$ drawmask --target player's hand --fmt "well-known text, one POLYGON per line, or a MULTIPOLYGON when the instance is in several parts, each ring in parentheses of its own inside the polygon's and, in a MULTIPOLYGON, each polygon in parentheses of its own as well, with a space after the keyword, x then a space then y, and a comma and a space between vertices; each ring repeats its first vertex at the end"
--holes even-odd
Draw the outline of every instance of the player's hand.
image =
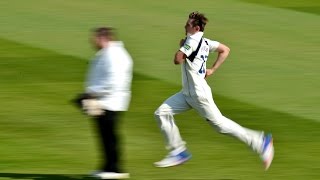
POLYGON ((214 70, 212 69, 206 69, 206 73, 205 78, 206 78, 210 76, 214 73, 214 70))
POLYGON ((186 40, 186 37, 185 39, 181 39, 179 45, 181 48, 183 46, 186 40))

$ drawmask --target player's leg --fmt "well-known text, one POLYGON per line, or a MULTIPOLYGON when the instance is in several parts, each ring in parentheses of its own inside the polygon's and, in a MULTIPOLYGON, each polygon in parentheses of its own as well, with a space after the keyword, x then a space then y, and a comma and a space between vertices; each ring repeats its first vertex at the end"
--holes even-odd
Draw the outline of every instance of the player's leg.
MULTIPOLYGON (((257 153, 262 154, 265 150, 264 145, 269 142, 265 142, 266 137, 265 137, 263 132, 249 129, 241 126, 235 122, 229 119, 222 115, 220 111, 214 102, 212 98, 193 98, 187 102, 191 101, 194 103, 190 103, 194 109, 196 109, 201 116, 208 120, 208 121, 217 131, 221 133, 230 135, 235 137, 249 146, 257 153)), ((273 158, 273 153, 272 151, 272 155, 270 154, 273 158)), ((273 145, 272 149, 273 152, 273 145)), ((207 96, 210 97, 210 95, 207 96)), ((272 142, 272 137, 271 140, 272 142)), ((268 166, 269 167, 270 163, 268 166)))
POLYGON ((154 163, 158 167, 167 167, 177 165, 190 158, 190 154, 185 154, 186 149, 185 144, 186 144, 182 139, 178 128, 175 123, 173 115, 189 110, 191 108, 186 101, 184 95, 180 92, 170 97, 156 110, 154 114, 160 128, 165 138, 167 145, 167 149, 171 151, 167 157, 161 161, 154 163), (177 159, 175 156, 179 155, 180 154, 182 159, 177 159))
POLYGON ((174 117, 173 116, 180 113, 188 110, 191 109, 191 108, 186 101, 184 95, 180 92, 170 97, 161 104, 160 107, 156 110, 154 114, 160 128, 164 136, 167 143, 167 149, 170 150, 185 148, 185 143, 182 139, 178 128, 175 123, 174 117))

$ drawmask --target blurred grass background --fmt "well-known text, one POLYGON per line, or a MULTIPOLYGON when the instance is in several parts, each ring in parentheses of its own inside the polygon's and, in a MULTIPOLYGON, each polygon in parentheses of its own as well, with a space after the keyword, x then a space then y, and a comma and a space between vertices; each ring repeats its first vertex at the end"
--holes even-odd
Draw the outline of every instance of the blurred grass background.
MULTIPOLYGON (((47 1, 33 0, 27 1, 14 0, 0 2, 0 108, 0 179, 83 179, 82 175, 86 174, 97 167, 99 158, 98 144, 96 139, 94 123, 79 113, 68 101, 82 91, 89 58, 94 54, 89 43, 90 29, 99 26, 110 25, 118 28, 119 35, 134 58, 135 65, 134 69, 133 96, 130 110, 125 116, 122 126, 122 133, 125 149, 125 167, 131 174, 133 179, 307 179, 320 179, 320 158, 316 155, 320 152, 319 129, 319 87, 319 54, 320 36, 318 32, 320 25, 319 11, 320 3, 314 0, 302 1, 261 1, 247 0, 187 1, 107 0, 47 1), (177 122, 193 156, 193 160, 182 166, 168 169, 156 169, 151 164, 165 156, 163 140, 153 116, 153 112, 167 97, 180 90, 180 67, 172 65, 172 57, 184 32, 183 28, 189 12, 195 10, 204 12, 210 20, 205 32, 207 37, 220 41, 231 47, 231 55, 215 76, 209 79, 209 83, 213 89, 216 102, 224 114, 244 126, 272 132, 275 138, 276 157, 270 171, 265 173, 257 156, 242 144, 232 138, 219 135, 193 111, 176 116, 177 122)), ((215 56, 212 55, 208 65, 212 64, 215 56)))

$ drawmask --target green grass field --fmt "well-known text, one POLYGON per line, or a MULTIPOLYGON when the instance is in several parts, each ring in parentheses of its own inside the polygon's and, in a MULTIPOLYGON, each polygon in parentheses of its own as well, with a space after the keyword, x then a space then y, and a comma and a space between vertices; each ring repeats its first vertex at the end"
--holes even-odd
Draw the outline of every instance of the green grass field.
MULTIPOLYGON (((286 2, 270 0, 261 3, 255 0, 179 1, 115 0, 42 1, 38 0, 23 1, 12 0, 0 2, 0 150, 0 179, 33 180, 65 180, 88 179, 85 175, 97 167, 99 160, 99 150, 94 123, 80 113, 70 102, 74 95, 82 91, 89 58, 94 54, 88 42, 91 28, 103 25, 111 25, 119 28, 119 36, 125 43, 135 62, 133 87, 133 97, 130 110, 124 117, 121 128, 124 145, 124 164, 134 180, 182 180, 186 179, 201 180, 239 180, 276 179, 283 180, 320 179, 320 131, 319 116, 320 100, 319 91, 320 87, 319 58, 320 35, 317 31, 320 27, 319 2, 315 0, 301 1, 296 0, 286 2), (176 50, 179 39, 183 37, 183 27, 189 12, 195 10, 203 11, 210 19, 205 34, 232 47, 230 57, 209 82, 214 91, 214 98, 224 115, 247 127, 272 132, 275 139, 275 160, 268 172, 264 172, 259 158, 244 145, 232 138, 217 133, 193 111, 176 116, 177 122, 193 156, 192 160, 181 166, 165 169, 157 169, 151 164, 162 158, 166 153, 163 140, 152 113, 167 97, 180 90, 180 67, 173 65, 171 58, 176 50)), ((215 59, 212 54, 210 63, 215 59)))

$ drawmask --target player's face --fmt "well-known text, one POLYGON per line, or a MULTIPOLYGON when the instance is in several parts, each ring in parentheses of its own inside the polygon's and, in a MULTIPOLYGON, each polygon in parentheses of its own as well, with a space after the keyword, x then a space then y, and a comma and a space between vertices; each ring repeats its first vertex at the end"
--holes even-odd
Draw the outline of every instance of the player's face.
POLYGON ((93 36, 91 42, 92 40, 92 44, 94 48, 99 50, 100 49, 102 48, 101 37, 95 36, 96 35, 93 36))
POLYGON ((192 35, 199 31, 199 27, 198 26, 194 27, 192 24, 193 19, 188 19, 187 23, 186 21, 185 29, 185 33, 187 36, 192 35))

